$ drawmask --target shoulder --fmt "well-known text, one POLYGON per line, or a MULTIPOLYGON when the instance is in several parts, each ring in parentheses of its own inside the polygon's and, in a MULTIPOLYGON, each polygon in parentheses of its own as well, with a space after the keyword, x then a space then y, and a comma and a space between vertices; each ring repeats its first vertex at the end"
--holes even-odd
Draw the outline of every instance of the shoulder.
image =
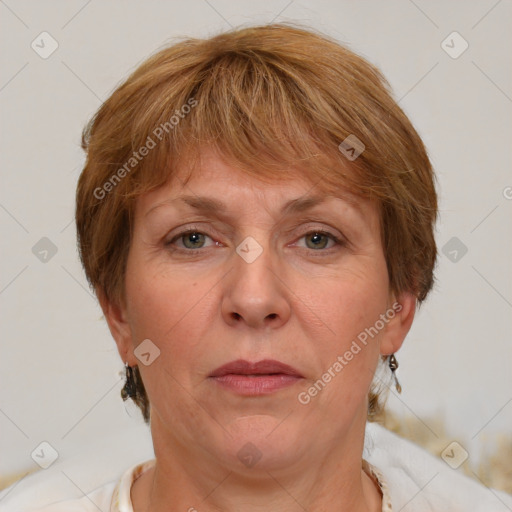
POLYGON ((39 472, 28 476, 0 492, 0 512, 86 512, 109 511, 113 510, 120 511, 131 510, 130 490, 132 482, 145 470, 154 464, 154 459, 142 463, 138 463, 128 468, 118 477, 95 488, 91 491, 79 486, 63 471, 49 475, 39 472))
POLYGON ((46 483, 42 482, 34 482, 30 485, 25 484, 22 494, 19 489, 14 493, 16 483, 0 492, 0 511, 5 512, 70 512, 109 511, 113 493, 116 485, 115 481, 107 483, 86 494, 77 488, 75 493, 66 482, 50 482, 46 483), (41 484, 45 485, 44 489, 41 484))
POLYGON ((448 512, 456 512, 470 510, 474 512, 506 512, 512 509, 512 496, 488 487, 462 474, 461 470, 453 469, 440 458, 432 455, 410 441, 404 439, 375 423, 367 423, 364 458, 372 465, 378 468, 386 481, 394 510, 421 512, 441 511, 448 512))
POLYGON ((116 429, 95 437, 90 441, 60 449, 59 456, 50 467, 31 472, 8 487, 0 491, 0 512, 26 512, 95 511, 110 512, 110 504, 117 485, 127 473, 134 470, 143 461, 154 458, 154 453, 150 431, 145 423, 129 424, 124 428, 116 429))

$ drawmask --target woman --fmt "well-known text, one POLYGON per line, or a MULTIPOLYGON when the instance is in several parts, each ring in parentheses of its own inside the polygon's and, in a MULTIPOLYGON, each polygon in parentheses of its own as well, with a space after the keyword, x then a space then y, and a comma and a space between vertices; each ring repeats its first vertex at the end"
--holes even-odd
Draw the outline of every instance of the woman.
POLYGON ((449 470, 426 486, 413 465, 397 463, 402 475, 363 459, 367 421, 376 419, 382 407, 380 393, 397 366, 396 356, 413 321, 415 310, 432 288, 436 249, 433 232, 438 208, 433 173, 423 142, 389 93, 387 83, 375 67, 323 35, 284 24, 238 29, 206 40, 190 39, 166 48, 144 62, 106 101, 84 131, 83 145, 88 157, 78 184, 76 217, 81 258, 88 279, 96 293, 126 369, 127 379, 122 398, 135 400, 151 428, 155 459, 128 469, 118 482, 106 484, 89 499, 62 502, 40 510, 183 511, 319 511, 460 510, 468 498, 473 510, 490 510, 499 503, 487 489, 449 470), (385 379, 375 374, 381 366, 389 372, 385 379))

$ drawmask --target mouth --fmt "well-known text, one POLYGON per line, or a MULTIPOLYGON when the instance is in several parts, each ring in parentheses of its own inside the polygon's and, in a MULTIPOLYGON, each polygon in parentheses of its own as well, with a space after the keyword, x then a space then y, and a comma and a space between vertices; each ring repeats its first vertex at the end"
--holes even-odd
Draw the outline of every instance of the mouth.
POLYGON ((217 384, 238 394, 248 396, 263 395, 275 392, 279 390, 290 386, 298 382, 304 378, 299 371, 294 368, 279 361, 273 360, 264 360, 256 362, 251 362, 239 359, 226 364, 213 371, 208 377, 217 384))

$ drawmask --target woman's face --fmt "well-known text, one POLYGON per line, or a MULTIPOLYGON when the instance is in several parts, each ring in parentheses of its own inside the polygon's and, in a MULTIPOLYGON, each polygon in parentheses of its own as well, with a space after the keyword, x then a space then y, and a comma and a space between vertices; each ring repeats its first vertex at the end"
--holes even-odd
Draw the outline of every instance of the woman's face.
POLYGON ((362 435, 367 409, 367 395, 380 355, 397 351, 410 325, 403 317, 415 300, 406 295, 407 309, 402 309, 389 294, 389 280, 380 237, 377 207, 360 199, 356 205, 339 198, 324 196, 312 183, 296 179, 270 186, 248 177, 210 153, 204 153, 201 166, 184 188, 179 178, 138 200, 126 276, 126 306, 106 314, 124 360, 139 367, 151 404, 153 438, 198 457, 214 460, 228 468, 258 467, 270 469, 328 455, 339 440, 356 431, 362 435), (270 359, 292 367, 295 373, 273 365, 256 368, 236 364, 222 376, 211 377, 219 367, 240 359, 252 363, 270 359), (214 202, 223 206, 212 209, 214 202))

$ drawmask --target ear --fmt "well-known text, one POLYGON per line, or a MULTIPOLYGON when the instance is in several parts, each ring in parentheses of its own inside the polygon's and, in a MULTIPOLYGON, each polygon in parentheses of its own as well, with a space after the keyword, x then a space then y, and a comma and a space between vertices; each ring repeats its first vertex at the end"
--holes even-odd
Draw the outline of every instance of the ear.
POLYGON ((416 309, 416 296, 408 292, 403 292, 396 298, 392 296, 391 305, 386 314, 390 319, 381 338, 380 349, 381 355, 389 355, 398 351, 401 347, 406 336, 409 331, 413 321, 416 309), (395 316, 391 316, 393 311, 395 316))
POLYGON ((128 363, 131 366, 135 366, 137 361, 133 353, 133 348, 131 330, 128 320, 127 310, 125 305, 120 305, 109 299, 103 291, 96 291, 100 305, 108 325, 110 331, 117 345, 118 351, 123 361, 128 363))

